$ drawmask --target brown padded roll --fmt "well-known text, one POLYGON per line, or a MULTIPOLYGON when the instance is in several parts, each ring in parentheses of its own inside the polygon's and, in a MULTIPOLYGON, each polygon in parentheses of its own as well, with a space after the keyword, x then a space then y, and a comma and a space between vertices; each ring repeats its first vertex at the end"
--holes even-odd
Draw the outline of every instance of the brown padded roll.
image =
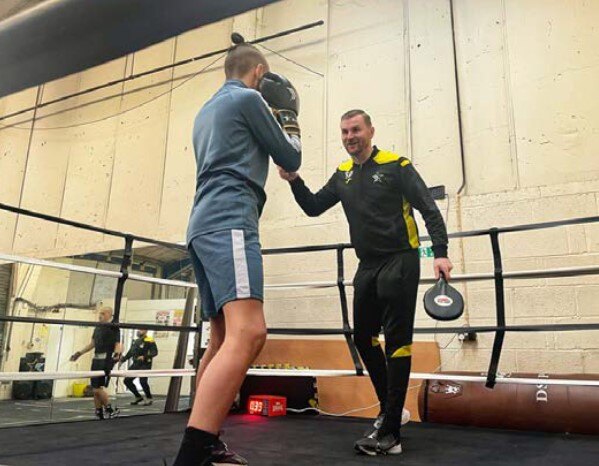
MULTIPOLYGON (((530 385, 503 383, 497 384, 494 389, 486 388, 484 382, 466 382, 429 379, 422 383, 419 394, 419 411, 421 419, 425 422, 442 423, 469 426, 538 431, 599 434, 599 387, 563 385, 530 385)), ((587 380, 599 380, 599 374, 577 374, 559 375, 524 373, 510 373, 511 377, 587 380)), ((469 375, 482 375, 474 372, 452 372, 452 374, 469 375)))

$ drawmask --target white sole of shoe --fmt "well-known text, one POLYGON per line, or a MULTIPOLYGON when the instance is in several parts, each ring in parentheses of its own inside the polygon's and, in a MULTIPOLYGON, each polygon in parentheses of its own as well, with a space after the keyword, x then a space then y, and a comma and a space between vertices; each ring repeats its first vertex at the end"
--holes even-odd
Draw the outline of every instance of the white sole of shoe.
POLYGON ((406 424, 410 421, 411 414, 410 411, 404 408, 402 412, 402 416, 401 423, 402 426, 406 424))
POLYGON ((401 444, 399 444, 393 447, 384 454, 391 455, 397 455, 402 453, 402 449, 401 444))

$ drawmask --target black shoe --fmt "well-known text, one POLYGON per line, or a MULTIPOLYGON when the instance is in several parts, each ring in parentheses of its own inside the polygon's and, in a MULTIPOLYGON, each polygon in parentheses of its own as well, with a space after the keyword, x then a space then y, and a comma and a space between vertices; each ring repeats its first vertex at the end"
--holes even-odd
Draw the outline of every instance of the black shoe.
POLYGON ((140 398, 136 398, 134 401, 130 402, 130 405, 139 405, 143 400, 143 399, 141 396, 140 398))
POLYGON ((216 444, 213 448, 211 456, 205 466, 212 466, 247 465, 249 464, 247 460, 234 452, 229 450, 225 442, 219 439, 216 444))
POLYGON ((104 414, 104 412, 102 408, 99 408, 95 410, 95 415, 98 420, 103 420, 105 419, 104 414))
POLYGON ((357 452, 372 456, 381 455, 396 455, 402 452, 399 433, 397 434, 390 433, 388 434, 381 435, 379 430, 373 437, 364 437, 355 442, 354 448, 357 452))
POLYGON ((111 419, 118 417, 120 414, 120 409, 118 408, 113 408, 109 406, 105 408, 105 411, 108 418, 111 419))
MULTIPOLYGON (((372 437, 381 427, 385 418, 385 415, 382 411, 377 417, 374 422, 372 426, 364 433, 363 437, 372 437)), ((410 412, 404 408, 402 412, 402 417, 401 424, 402 426, 406 424, 410 421, 410 412)))
MULTIPOLYGON (((226 444, 219 439, 216 444, 211 447, 211 451, 208 457, 203 457, 201 451, 198 455, 193 464, 200 466, 231 466, 248 465, 249 463, 241 456, 229 450, 226 444)), ((189 463, 184 463, 185 460, 177 458, 175 461, 174 466, 182 465, 186 465, 189 463)), ((167 462, 165 458, 162 463, 166 466, 167 462)))
POLYGON ((369 429, 364 432, 363 437, 366 438, 373 437, 378 431, 382 425, 385 417, 385 413, 379 413, 373 424, 369 429))

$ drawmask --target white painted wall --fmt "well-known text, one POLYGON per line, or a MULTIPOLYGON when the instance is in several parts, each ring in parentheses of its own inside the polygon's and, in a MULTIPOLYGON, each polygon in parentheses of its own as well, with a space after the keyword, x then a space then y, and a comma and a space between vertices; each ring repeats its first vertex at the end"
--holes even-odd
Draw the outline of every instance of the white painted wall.
MULTIPOLYGON (((0 100, 0 114, 113 79, 226 46, 231 30, 239 30, 249 39, 324 18, 326 26, 270 42, 268 46, 325 75, 321 77, 269 53, 273 68, 289 76, 300 92, 304 151, 303 176, 313 189, 321 186, 344 156, 337 127, 340 114, 351 107, 363 107, 373 115, 377 145, 408 155, 428 183, 447 185, 450 200, 439 203, 451 231, 599 215, 599 158, 595 152, 599 136, 599 107, 594 96, 598 77, 599 3, 582 0, 454 0, 457 59, 467 186, 461 197, 455 195, 462 182, 453 53, 448 0, 375 0, 367 2, 344 0, 289 0, 197 30, 100 67, 0 100)), ((40 111, 33 127, 27 114, 10 121, 19 128, 0 128, 0 173, 8 173, 0 184, 0 201, 95 224, 174 241, 183 241, 194 184, 191 130, 194 114, 223 81, 222 62, 187 82, 183 81, 209 63, 205 60, 78 99, 77 109, 51 116, 56 110, 73 107, 72 101, 40 111), (75 129, 47 129, 104 119, 75 129), (128 111, 112 119, 110 114, 128 111)), ((598 320, 599 278, 583 277, 574 279, 507 281, 506 298, 509 323, 582 322, 598 320)), ((502 240, 506 270, 594 264, 599 262, 599 226, 589 225, 507 235, 502 240)), ((599 341, 594 333, 508 335, 501 370, 599 372, 599 341)), ((273 172, 267 184, 269 199, 262 221, 262 244, 267 247, 348 241, 346 222, 339 206, 317 219, 307 219, 293 202, 289 189, 273 172)), ((122 247, 121 242, 0 212, 0 250, 46 257, 122 247)), ((269 325, 338 326, 339 304, 334 290, 268 292, 266 309, 269 325)), ((265 258, 267 283, 333 278, 336 272, 332 253, 265 258)), ((463 346, 442 336, 444 369, 486 369, 491 340, 483 335, 477 344, 463 346)), ((451 242, 450 253, 458 272, 492 271, 489 242, 485 238, 451 242)), ((461 286, 469 305, 463 322, 491 325, 494 315, 491 282, 461 286)), ((417 325, 433 325, 419 309, 417 325)), ((423 260, 423 275, 430 275, 430 260, 423 260)), ((350 271, 356 262, 349 252, 347 258, 350 271)))
MULTIPOLYGON (((136 322, 156 324, 156 314, 159 312, 174 312, 182 315, 185 307, 185 300, 138 300, 134 301, 128 301, 124 313, 124 322, 136 322)), ((178 340, 179 332, 151 332, 156 342, 159 353, 153 362, 153 369, 172 369, 178 340)), ((170 378, 163 378, 157 378, 149 379, 150 386, 153 394, 163 395, 167 395, 170 378)), ((184 378, 182 386, 182 394, 188 394, 190 389, 190 385, 191 378, 184 378)), ((189 337, 189 355, 193 356, 193 347, 194 335, 189 337)), ((126 341, 125 352, 129 348, 131 340, 126 341)), ((187 361, 190 358, 186 358, 187 368, 191 368, 187 361)), ((130 332, 129 338, 133 338, 133 332, 130 332)), ((174 325, 171 321, 170 325, 174 325)))

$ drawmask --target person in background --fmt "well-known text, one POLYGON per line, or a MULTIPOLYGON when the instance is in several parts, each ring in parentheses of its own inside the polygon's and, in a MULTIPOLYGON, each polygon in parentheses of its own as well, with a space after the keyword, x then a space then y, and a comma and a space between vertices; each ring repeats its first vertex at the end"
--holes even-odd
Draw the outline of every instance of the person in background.
MULTIPOLYGON (((154 338, 147 334, 147 329, 139 329, 137 332, 137 337, 126 354, 120 360, 121 364, 131 359, 133 361, 128 370, 151 370, 153 360, 158 354, 158 349, 154 338)), ((148 381, 148 377, 139 377, 140 384, 146 397, 146 402, 137 389, 134 383, 135 377, 125 377, 124 384, 135 397, 135 400, 130 403, 132 405, 138 405, 143 402, 144 407, 153 404, 153 399, 148 381)))
POLYGON ((84 354, 94 349, 94 354, 91 367, 91 371, 104 371, 105 375, 91 378, 91 384, 93 391, 96 418, 103 421, 105 417, 112 418, 118 416, 119 412, 118 408, 113 408, 110 402, 109 396, 106 390, 110 381, 110 373, 115 363, 120 360, 122 349, 120 338, 120 330, 112 321, 113 311, 111 307, 104 306, 99 309, 98 315, 98 319, 101 324, 95 327, 90 343, 80 350, 75 352, 69 360, 73 362, 76 361, 84 354))

